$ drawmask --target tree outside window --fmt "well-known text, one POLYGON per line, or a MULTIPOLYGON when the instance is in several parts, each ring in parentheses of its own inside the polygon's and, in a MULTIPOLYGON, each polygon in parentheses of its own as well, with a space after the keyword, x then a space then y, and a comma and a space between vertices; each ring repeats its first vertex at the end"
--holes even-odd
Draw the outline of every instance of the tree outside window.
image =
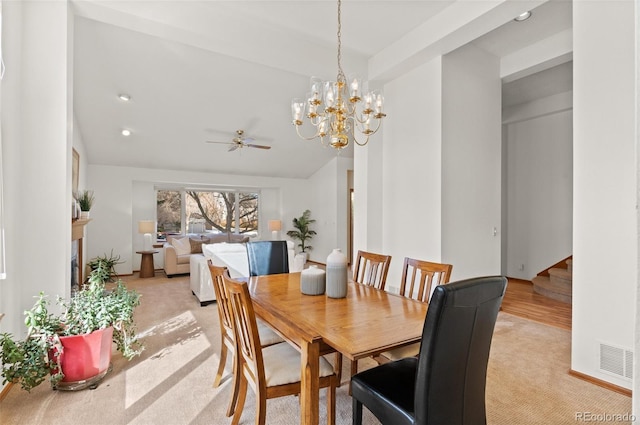
POLYGON ((246 192, 202 191, 186 190, 184 198, 184 215, 182 215, 182 191, 166 191, 158 190, 158 232, 181 231, 184 226, 186 233, 202 233, 206 232, 219 233, 236 233, 252 235, 257 235, 258 227, 259 194, 246 192), (184 217, 185 224, 183 227, 181 217, 184 217))

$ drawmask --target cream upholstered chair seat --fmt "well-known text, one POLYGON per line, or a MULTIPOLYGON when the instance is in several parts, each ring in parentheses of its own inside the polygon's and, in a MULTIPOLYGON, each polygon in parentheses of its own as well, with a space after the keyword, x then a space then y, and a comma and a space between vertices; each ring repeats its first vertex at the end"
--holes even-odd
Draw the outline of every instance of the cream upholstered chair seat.
POLYGON ((387 351, 381 353, 382 356, 391 361, 398 360, 402 358, 411 357, 419 355, 420 343, 415 343, 406 346, 387 351))
POLYGON ((274 344, 280 343, 284 341, 275 331, 261 320, 257 318, 257 324, 260 341, 262 346, 268 346, 274 344))
MULTIPOLYGON (((268 346, 262 348, 266 386, 271 387, 298 382, 301 382, 300 353, 287 342, 282 342, 277 344, 268 346)), ((326 377, 330 376, 334 373, 333 366, 324 358, 320 356, 319 373, 319 377, 326 377)))

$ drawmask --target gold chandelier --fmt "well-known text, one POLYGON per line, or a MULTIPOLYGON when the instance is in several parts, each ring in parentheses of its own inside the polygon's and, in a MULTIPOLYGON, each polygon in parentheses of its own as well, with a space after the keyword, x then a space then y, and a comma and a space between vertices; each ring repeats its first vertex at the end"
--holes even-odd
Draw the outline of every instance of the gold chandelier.
POLYGON ((312 140, 318 138, 324 144, 327 137, 329 145, 334 148, 340 150, 348 146, 350 136, 359 147, 366 145, 371 135, 376 133, 380 127, 382 120, 386 116, 383 112, 384 97, 380 91, 368 91, 368 83, 363 81, 356 75, 350 76, 347 81, 341 65, 341 0, 338 0, 338 7, 337 20, 338 24, 337 35, 338 42, 337 57, 338 71, 336 81, 324 81, 316 77, 311 77, 310 92, 306 94, 306 99, 293 99, 291 104, 293 120, 298 136, 305 140, 312 140), (304 122, 305 111, 310 124, 315 127, 315 134, 309 137, 302 136, 300 129, 304 122), (356 130, 364 136, 364 141, 359 141, 356 137, 356 130))

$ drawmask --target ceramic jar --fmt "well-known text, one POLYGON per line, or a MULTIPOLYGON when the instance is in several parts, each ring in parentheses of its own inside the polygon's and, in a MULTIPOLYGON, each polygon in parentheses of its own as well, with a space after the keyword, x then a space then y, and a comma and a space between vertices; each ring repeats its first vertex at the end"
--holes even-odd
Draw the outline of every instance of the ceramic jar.
POLYGON ((325 293, 325 271, 318 268, 314 265, 313 265, 306 269, 301 272, 300 283, 300 289, 303 294, 310 295, 320 295, 325 293))
POLYGON ((340 249, 334 249, 331 254, 327 257, 326 266, 326 295, 331 298, 344 298, 347 294, 348 270, 347 263, 347 259, 340 249))

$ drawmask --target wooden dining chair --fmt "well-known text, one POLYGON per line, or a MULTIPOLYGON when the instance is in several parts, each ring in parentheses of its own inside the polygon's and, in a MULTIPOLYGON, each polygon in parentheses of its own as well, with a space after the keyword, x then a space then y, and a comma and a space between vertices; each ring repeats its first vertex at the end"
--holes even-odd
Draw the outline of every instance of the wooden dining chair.
MULTIPOLYGON (((221 383, 226 363, 228 353, 232 354, 232 395, 227 409, 226 416, 231 416, 234 412, 237 401, 239 381, 239 367, 236 355, 236 344, 233 326, 232 312, 224 286, 223 276, 229 277, 229 273, 227 267, 214 266, 209 259, 208 264, 216 297, 220 328, 221 340, 221 346, 220 359, 213 386, 218 387, 221 383)), ((265 324, 261 322, 258 322, 260 345, 267 346, 284 341, 282 338, 265 324)))
POLYGON ((354 271, 353 276, 353 281, 359 283, 374 287, 378 289, 384 290, 389 267, 391 260, 391 256, 373 253, 359 250, 357 254, 356 260, 353 266, 354 271))
POLYGON ((405 257, 404 261, 399 293, 404 296, 409 298, 428 303, 435 286, 448 283, 450 278, 453 266, 449 264, 437 263, 431 262, 405 257))
MULTIPOLYGON (((288 343, 281 343, 261 348, 255 314, 247 283, 234 280, 226 276, 222 276, 233 315, 233 323, 237 344, 239 368, 239 388, 238 399, 231 425, 238 425, 242 412, 249 383, 256 394, 256 425, 264 425, 266 418, 266 400, 287 395, 296 395, 301 393, 301 354, 288 343)), ((337 378, 332 366, 327 360, 321 357, 319 367, 319 388, 327 388, 327 422, 331 425, 335 425, 335 411, 337 378)))
MULTIPOLYGON (((359 250, 356 257, 356 260, 353 266, 353 281, 362 284, 374 287, 384 291, 389 267, 392 257, 388 255, 378 254, 359 250)), ((357 374, 358 369, 357 361, 351 361, 351 375, 357 374)), ((341 366, 342 360, 337 360, 338 366, 341 366)))
MULTIPOLYGON (((453 266, 450 264, 436 263, 405 257, 400 285, 399 294, 422 302, 428 303, 435 288, 440 285, 446 284, 449 282, 453 266)), ((420 343, 415 343, 403 347, 383 352, 373 356, 374 360, 380 364, 406 357, 413 357, 418 355, 420 347, 420 343)))

